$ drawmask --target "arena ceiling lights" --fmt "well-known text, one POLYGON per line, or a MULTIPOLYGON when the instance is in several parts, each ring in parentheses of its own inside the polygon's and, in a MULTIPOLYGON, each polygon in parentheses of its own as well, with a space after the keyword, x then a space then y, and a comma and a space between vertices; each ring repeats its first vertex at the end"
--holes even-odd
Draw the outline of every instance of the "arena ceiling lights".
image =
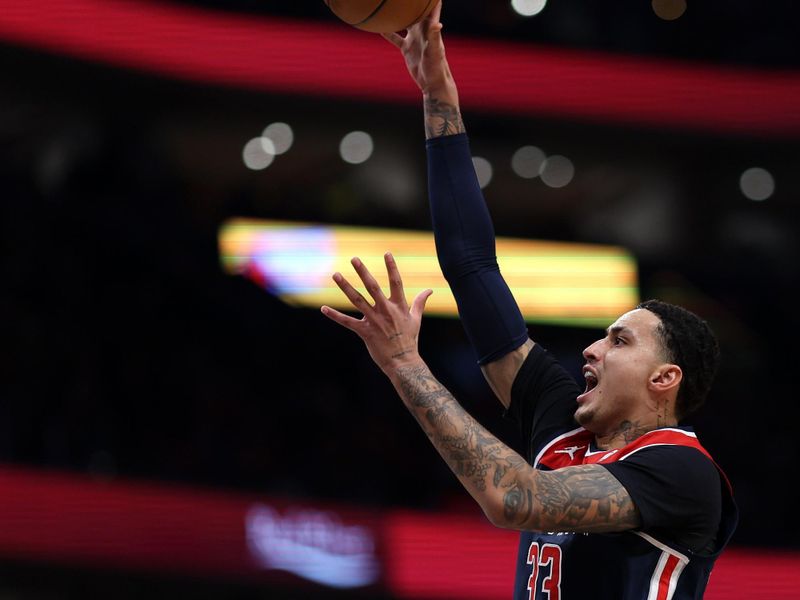
MULTIPOLYGON (((419 102, 419 92, 410 81, 394 48, 374 35, 354 30, 331 17, 331 24, 237 15, 180 5, 139 0, 0 0, 0 41, 97 62, 189 80, 261 91, 371 100, 394 103, 419 102)), ((542 117, 549 116, 781 138, 800 137, 800 73, 787 70, 768 71, 565 50, 450 36, 447 45, 463 99, 472 109, 542 117)))

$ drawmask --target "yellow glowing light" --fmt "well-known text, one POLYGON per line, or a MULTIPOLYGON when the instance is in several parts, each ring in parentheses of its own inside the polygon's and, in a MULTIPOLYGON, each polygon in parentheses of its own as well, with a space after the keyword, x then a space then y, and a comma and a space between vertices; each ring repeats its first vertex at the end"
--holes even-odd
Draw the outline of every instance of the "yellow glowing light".
MULTIPOLYGON (((318 307, 324 304, 342 309, 353 309, 330 277, 335 272, 341 272, 363 293, 367 295, 349 261, 355 255, 363 261, 384 288, 389 288, 382 255, 391 250, 400 268, 407 297, 411 299, 424 288, 435 290, 426 307, 426 315, 457 316, 456 303, 438 265, 432 232, 426 232, 243 219, 233 219, 222 226, 219 236, 221 259, 226 272, 250 276, 291 305, 318 307)), ((632 308, 639 300, 636 264, 632 256, 623 249, 612 246, 497 238, 497 256, 501 271, 528 322, 605 327, 620 314, 632 308)))

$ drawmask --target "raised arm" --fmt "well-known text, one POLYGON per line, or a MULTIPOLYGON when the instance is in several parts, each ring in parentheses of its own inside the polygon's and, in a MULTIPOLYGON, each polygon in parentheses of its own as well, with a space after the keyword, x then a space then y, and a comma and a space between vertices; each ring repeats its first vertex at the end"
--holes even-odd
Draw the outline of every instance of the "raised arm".
POLYGON ((640 526, 640 516, 625 488, 601 465, 585 465, 548 472, 534 469, 518 454, 505 445, 480 424, 465 410, 433 375, 418 353, 418 340, 423 309, 430 291, 423 292, 408 306, 405 299, 401 277, 393 258, 387 254, 386 261, 391 293, 387 298, 360 259, 353 259, 353 265, 373 300, 366 299, 338 272, 333 279, 364 318, 357 319, 328 307, 322 307, 323 314, 359 335, 365 343, 372 358, 389 378, 406 406, 455 475, 478 503, 493 524, 510 529, 545 531, 619 532, 640 526))
POLYGON ((395 33, 384 36, 402 51, 409 72, 423 94, 428 160, 429 192, 434 234, 440 266, 456 299, 462 323, 469 339, 475 349, 483 372, 495 394, 506 408, 510 405, 512 385, 521 366, 534 344, 529 338, 524 320, 507 284, 502 277, 496 260, 494 228, 475 174, 460 108, 457 87, 446 58, 441 32, 441 2, 424 21, 410 29, 405 37, 395 33))

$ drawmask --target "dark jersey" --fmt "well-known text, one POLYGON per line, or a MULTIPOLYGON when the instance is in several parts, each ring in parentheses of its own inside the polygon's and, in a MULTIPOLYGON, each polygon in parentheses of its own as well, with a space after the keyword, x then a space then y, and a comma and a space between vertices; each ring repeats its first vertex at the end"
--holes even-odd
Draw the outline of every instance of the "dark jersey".
POLYGON ((553 532, 523 532, 520 538, 514 596, 515 600, 582 600, 587 598, 617 600, 693 600, 702 598, 714 561, 728 542, 737 522, 737 512, 727 480, 689 428, 664 428, 649 432, 623 448, 607 451, 595 448, 593 435, 576 424, 573 418, 577 396, 581 391, 576 381, 539 345, 533 348, 514 382, 509 416, 518 423, 527 446, 527 460, 537 469, 550 470, 572 465, 601 464, 626 487, 642 517, 642 526, 638 530, 612 534, 553 532))

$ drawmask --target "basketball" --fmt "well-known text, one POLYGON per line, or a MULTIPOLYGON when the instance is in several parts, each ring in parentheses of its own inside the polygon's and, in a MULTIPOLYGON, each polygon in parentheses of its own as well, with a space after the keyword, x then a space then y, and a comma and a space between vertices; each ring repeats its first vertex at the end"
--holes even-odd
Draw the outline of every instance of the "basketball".
POLYGON ((344 22, 361 30, 377 33, 390 33, 404 30, 426 17, 436 5, 437 0, 325 0, 325 3, 332 12, 344 22))

